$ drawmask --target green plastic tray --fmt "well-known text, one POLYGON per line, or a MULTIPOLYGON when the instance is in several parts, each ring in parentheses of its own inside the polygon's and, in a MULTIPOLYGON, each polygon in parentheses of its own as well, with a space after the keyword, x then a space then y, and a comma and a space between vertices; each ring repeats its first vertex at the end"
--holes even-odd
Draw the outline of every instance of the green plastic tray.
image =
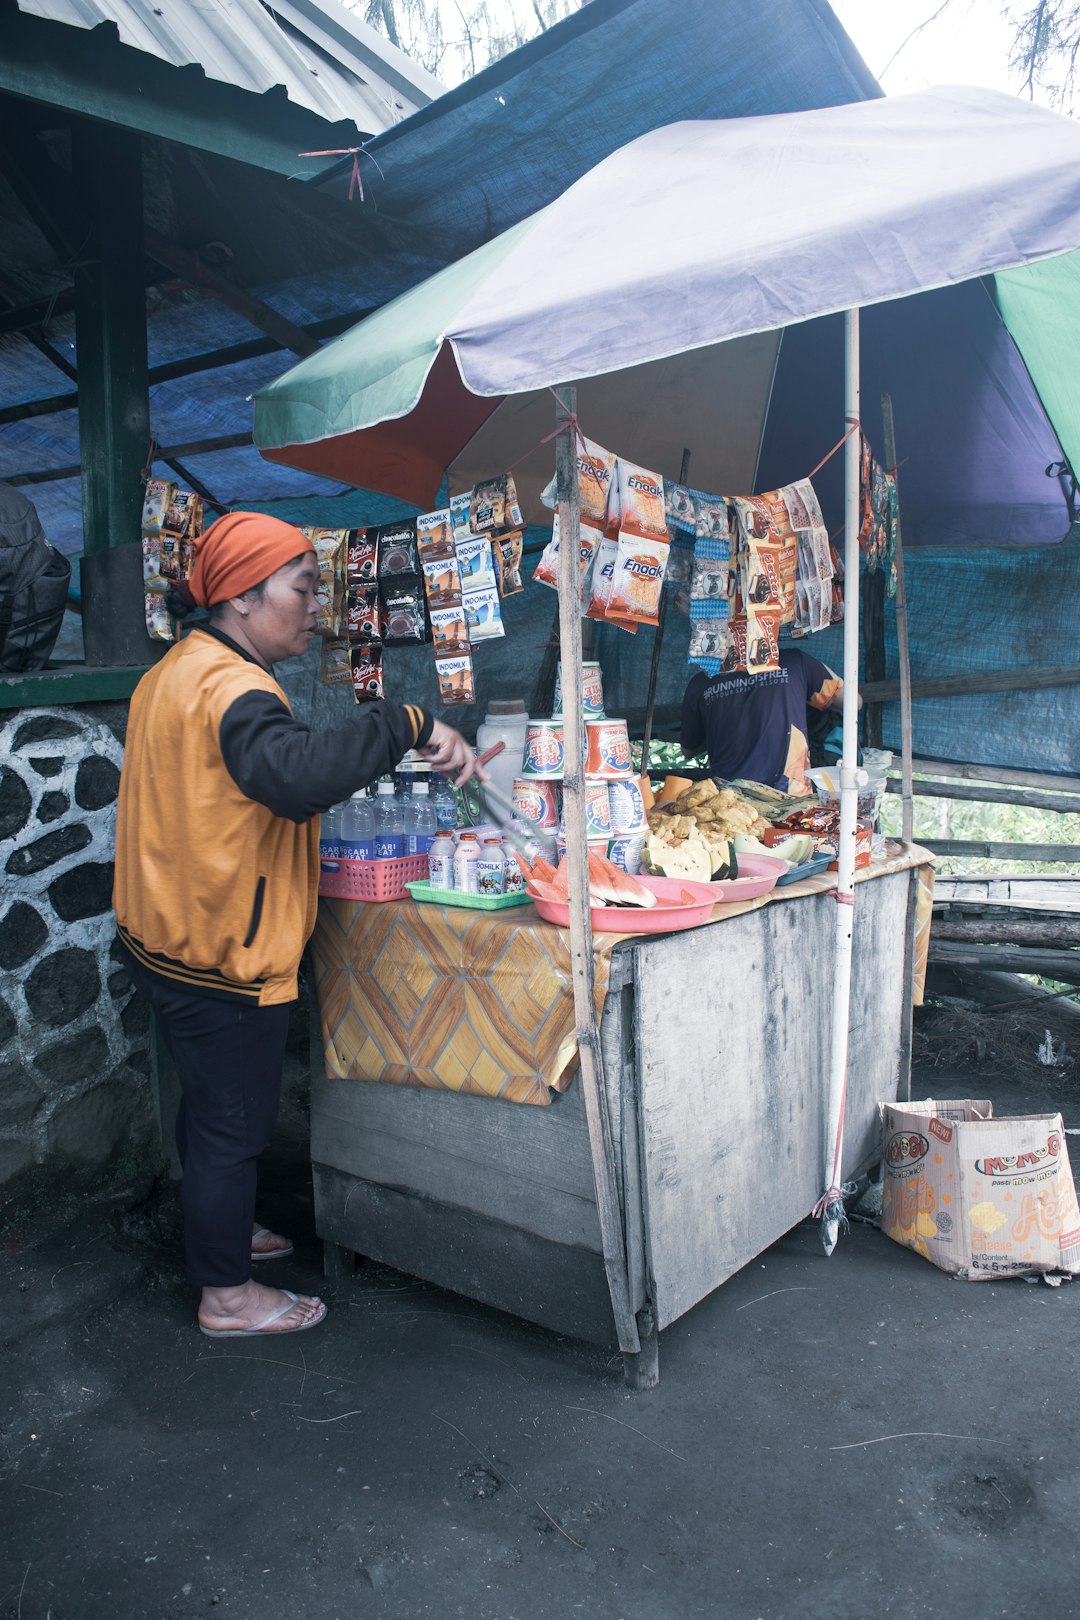
POLYGON ((413 899, 419 902, 435 903, 472 909, 487 910, 506 909, 532 902, 531 897, 523 891, 497 895, 467 894, 432 886, 429 882, 410 882, 407 886, 413 899))

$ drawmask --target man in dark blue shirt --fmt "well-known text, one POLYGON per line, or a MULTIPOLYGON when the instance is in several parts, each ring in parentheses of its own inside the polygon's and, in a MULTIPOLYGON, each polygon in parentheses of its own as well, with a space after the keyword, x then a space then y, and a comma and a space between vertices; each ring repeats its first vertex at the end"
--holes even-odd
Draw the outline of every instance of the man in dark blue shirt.
POLYGON ((781 648, 779 670, 750 675, 744 671, 719 674, 710 678, 703 671, 692 678, 684 694, 680 744, 688 758, 707 749, 710 773, 721 778, 750 780, 795 793, 808 792, 809 753, 805 728, 807 709, 842 709, 843 683, 832 670, 811 655, 795 648, 781 648))

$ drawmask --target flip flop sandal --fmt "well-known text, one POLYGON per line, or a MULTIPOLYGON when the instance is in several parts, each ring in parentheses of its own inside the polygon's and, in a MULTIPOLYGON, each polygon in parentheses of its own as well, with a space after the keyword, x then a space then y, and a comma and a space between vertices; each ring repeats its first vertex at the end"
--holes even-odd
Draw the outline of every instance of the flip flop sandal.
MULTIPOLYGON (((262 1251, 251 1250, 251 1262, 263 1261, 286 1258, 294 1253, 294 1246, 291 1242, 285 1247, 262 1251)), ((259 1225, 253 1233, 253 1240, 264 1235, 273 1235, 268 1228, 259 1225)))
POLYGON ((278 1307, 254 1327, 223 1330, 210 1329, 199 1323, 200 1332, 207 1337, 221 1339, 274 1334, 280 1336, 310 1329, 324 1320, 328 1310, 324 1302, 318 1302, 321 1307, 312 1318, 294 1327, 275 1329, 271 1326, 288 1313, 299 1301, 299 1296, 288 1290, 283 1290, 287 1302, 278 1307))

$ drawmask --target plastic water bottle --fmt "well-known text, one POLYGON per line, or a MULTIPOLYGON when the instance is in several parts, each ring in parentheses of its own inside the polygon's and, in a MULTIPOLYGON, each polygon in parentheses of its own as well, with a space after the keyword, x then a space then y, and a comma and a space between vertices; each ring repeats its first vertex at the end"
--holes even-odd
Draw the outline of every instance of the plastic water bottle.
POLYGON ((341 855, 341 818, 344 806, 339 804, 332 807, 322 815, 320 826, 320 859, 338 859, 341 855))
POLYGON ((394 783, 390 780, 381 780, 378 784, 376 799, 373 808, 375 859, 401 858, 404 844, 402 807, 395 797, 394 783))
POLYGON ((457 800, 455 790, 447 778, 433 772, 431 778, 430 795, 434 807, 438 829, 452 831, 457 827, 457 800))
POLYGON ((438 829, 435 807, 431 801, 426 781, 418 781, 413 784, 412 793, 404 806, 404 852, 407 856, 428 855, 438 829))
POLYGON ((344 858, 354 860, 374 858, 375 849, 373 807, 362 790, 355 794, 341 807, 340 826, 340 853, 344 858))

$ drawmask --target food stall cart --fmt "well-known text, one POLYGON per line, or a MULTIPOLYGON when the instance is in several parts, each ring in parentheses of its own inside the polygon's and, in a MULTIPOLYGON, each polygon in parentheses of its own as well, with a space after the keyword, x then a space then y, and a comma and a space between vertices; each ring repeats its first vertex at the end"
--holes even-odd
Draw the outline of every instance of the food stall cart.
MULTIPOLYGON (((255 440, 268 457, 430 504, 448 467, 453 488, 469 486, 468 456, 481 456, 480 477, 519 461, 491 454, 492 434, 504 423, 520 447, 539 446, 528 412, 556 400, 559 531, 578 536, 575 377, 588 430, 646 466, 666 469, 689 443, 708 489, 753 489, 761 434, 742 444, 738 425, 765 421, 776 352, 762 336, 833 311, 845 311, 845 689, 838 874, 832 892, 794 895, 682 935, 616 944, 608 954, 618 987, 596 1028, 581 753, 574 726, 567 731, 565 794, 569 876, 569 963, 580 1079, 548 1108, 532 1110, 364 1084, 318 1083, 319 1099, 372 1117, 353 1133, 351 1169, 320 1157, 342 1123, 316 1129, 322 1228, 333 1244, 370 1248, 378 1215, 388 1256, 410 1250, 406 1230, 427 1200, 452 1212, 431 1247, 457 1256, 457 1286, 494 1299, 494 1271, 512 1279, 498 1301, 517 1309, 544 1291, 514 1265, 556 1243, 605 1280, 619 1345, 647 1384, 655 1332, 815 1204, 831 1251, 841 1213, 841 1148, 849 1170, 860 1160, 873 1092, 887 1096, 905 1071, 918 852, 854 885, 858 646, 859 308, 1069 251, 1080 245, 1074 125, 982 92, 946 91, 779 117, 674 125, 630 143, 537 214, 393 303, 256 397, 255 440), (528 1136, 515 1161, 531 1179, 490 1178, 486 1160, 411 1184, 374 1111, 400 1109, 414 1137, 441 1158, 467 1106, 470 1145, 487 1133, 528 1136), (507 1212, 540 1207, 541 1132, 548 1115, 565 1128, 566 1152, 552 1157, 564 1200, 525 1244, 507 1212), (617 219, 619 251, 595 251, 597 219, 617 219), (380 1143, 387 1145, 388 1173, 365 1174, 380 1143), (573 1178, 587 1142, 590 1177, 573 1178), (1052 150, 1060 179, 1045 198, 1052 150), (728 450, 741 455, 737 471, 719 466, 728 450)), ((570 713, 581 707, 581 644, 576 546, 564 545, 559 564, 560 644, 570 713)), ((348 1024, 344 981, 322 996, 329 1035, 348 1024)))
MULTIPOLYGON (((318 994, 312 1064, 312 1150, 317 1225, 331 1274, 352 1267, 354 1251, 566 1334, 604 1345, 617 1343, 599 1232, 594 1174, 580 1083, 555 1091, 574 1041, 569 956, 563 932, 538 918, 531 907, 489 915, 403 901, 365 907, 324 899, 312 948, 318 994), (483 1095, 469 1071, 487 1052, 496 1095, 483 1095), (410 1067, 428 1085, 398 1084, 410 1067)), ((628 1379, 647 1384, 656 1379, 656 1335, 808 1214, 820 1190, 832 964, 821 943, 831 938, 835 877, 823 874, 743 905, 720 905, 707 925, 670 935, 597 938, 604 1085, 630 1290, 643 1352, 625 1357, 628 1379)), ((892 845, 886 857, 858 874, 844 1175, 853 1176, 877 1158, 877 1104, 908 1094, 913 989, 922 971, 915 927, 929 856, 892 845)))

